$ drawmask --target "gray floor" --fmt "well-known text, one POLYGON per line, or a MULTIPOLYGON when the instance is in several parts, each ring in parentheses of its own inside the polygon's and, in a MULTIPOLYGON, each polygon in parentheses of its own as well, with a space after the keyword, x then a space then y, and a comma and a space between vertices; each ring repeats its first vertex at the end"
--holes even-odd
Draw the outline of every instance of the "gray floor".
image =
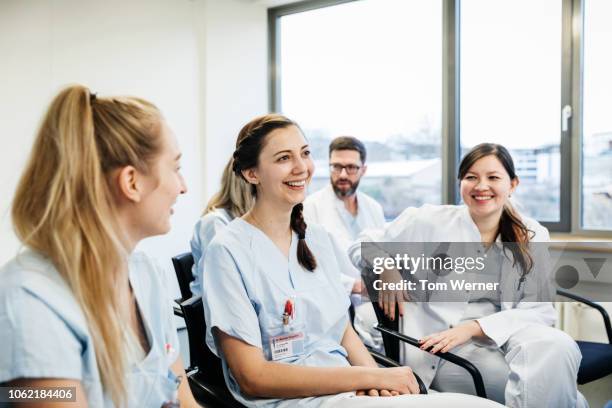
POLYGON ((593 382, 578 387, 589 403, 590 408, 602 408, 607 402, 612 400, 612 375, 608 375, 608 376, 593 382))

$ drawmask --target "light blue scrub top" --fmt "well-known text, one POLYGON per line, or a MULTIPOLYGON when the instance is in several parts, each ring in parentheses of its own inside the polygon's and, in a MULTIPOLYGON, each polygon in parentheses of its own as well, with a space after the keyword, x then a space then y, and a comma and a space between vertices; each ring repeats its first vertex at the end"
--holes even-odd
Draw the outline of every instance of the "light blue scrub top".
POLYGON ((194 296, 198 296, 202 295, 201 275, 204 266, 204 262, 207 252, 208 246, 218 232, 229 224, 233 218, 227 210, 223 209, 217 209, 208 213, 198 220, 194 228, 194 232, 190 243, 192 255, 194 259, 194 264, 192 268, 192 272, 194 279, 190 284, 191 291, 194 296))
MULTIPOLYGON (((303 332, 305 336, 304 349, 302 353, 285 358, 277 362, 307 366, 328 367, 349 366, 346 350, 340 345, 348 322, 349 298, 341 283, 340 268, 337 260, 342 254, 338 245, 321 226, 309 223, 306 234, 306 241, 317 262, 317 267, 312 273, 299 265, 297 258, 297 234, 293 234, 288 260, 272 241, 259 229, 239 218, 231 222, 210 244, 205 263, 203 279, 205 314, 208 333, 214 326, 229 335, 261 349, 266 359, 271 361, 270 338, 283 333, 282 316, 286 301, 291 298, 295 305, 294 332, 303 332)), ((334 396, 313 397, 287 400, 254 398, 241 395, 239 386, 230 372, 221 351, 213 342, 209 340, 208 347, 222 359, 225 381, 234 397, 243 404, 250 407, 288 407, 301 406, 316 407, 334 396)))
MULTIPOLYGON (((72 293, 51 262, 36 252, 26 250, 0 269, 0 383, 20 378, 57 378, 79 380, 85 392, 89 407, 113 407, 110 396, 103 392, 96 360, 93 341, 84 316, 72 293)), ((168 367, 178 358, 179 345, 169 296, 162 285, 163 271, 142 253, 135 253, 129 259, 129 279, 142 316, 151 349, 144 359, 130 366, 126 378, 126 387, 129 407, 161 407, 164 401, 171 399, 176 388, 175 376, 168 367), (170 345, 176 352, 166 353, 166 344, 170 345)))
POLYGON ((339 213, 345 224, 349 232, 353 239, 356 239, 359 233, 365 228, 361 226, 359 216, 352 215, 344 206, 345 205, 339 206, 337 205, 339 213))

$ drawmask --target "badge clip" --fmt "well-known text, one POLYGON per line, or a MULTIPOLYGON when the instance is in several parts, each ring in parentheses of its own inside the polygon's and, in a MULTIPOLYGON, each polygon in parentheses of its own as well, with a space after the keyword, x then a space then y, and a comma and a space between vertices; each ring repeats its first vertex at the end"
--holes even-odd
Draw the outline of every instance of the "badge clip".
POLYGON ((294 315, 294 307, 293 302, 289 299, 285 302, 284 311, 282 315, 282 321, 284 326, 290 325, 289 324, 290 318, 293 319, 294 315))

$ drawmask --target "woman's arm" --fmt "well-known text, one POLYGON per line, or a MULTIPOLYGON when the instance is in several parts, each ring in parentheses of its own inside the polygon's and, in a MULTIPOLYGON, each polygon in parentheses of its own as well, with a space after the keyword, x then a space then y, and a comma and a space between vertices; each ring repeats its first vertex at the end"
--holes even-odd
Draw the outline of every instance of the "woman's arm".
MULTIPOLYGON (((341 344, 347 350, 349 363, 353 366, 378 367, 378 366, 351 325, 347 323, 347 327, 341 344)), ((358 390, 356 395, 383 396, 392 396, 400 394, 396 391, 372 389, 367 390, 358 390)))
POLYGON ((377 368, 378 366, 351 325, 347 324, 341 344, 346 350, 348 354, 348 360, 352 366, 372 367, 377 368))
POLYGON ((181 378, 181 382, 179 386, 178 392, 178 396, 180 403, 181 407, 192 408, 199 408, 200 406, 196 401, 193 395, 189 386, 188 380, 183 366, 182 360, 180 354, 176 360, 170 367, 173 373, 181 378))
MULTIPOLYGON (((401 394, 418 392, 418 388, 411 371, 408 367, 391 368, 387 369, 370 367, 311 367, 272 362, 265 359, 260 348, 251 345, 214 328, 214 333, 221 347, 229 368, 239 385, 242 392, 251 396, 273 398, 293 398, 326 395, 366 389, 381 389, 394 390, 401 394)), ((363 359, 355 354, 356 359, 363 359)))

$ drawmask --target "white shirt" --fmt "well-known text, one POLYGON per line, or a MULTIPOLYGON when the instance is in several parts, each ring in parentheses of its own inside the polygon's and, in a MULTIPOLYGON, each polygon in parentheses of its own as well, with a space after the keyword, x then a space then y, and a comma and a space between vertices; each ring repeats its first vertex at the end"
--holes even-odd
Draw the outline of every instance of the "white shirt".
MULTIPOLYGON (((330 183, 324 188, 308 196, 303 204, 304 208, 303 213, 306 223, 316 223, 321 225, 334 236, 342 248, 347 251, 362 230, 370 228, 383 228, 385 221, 382 206, 367 194, 357 191, 357 216, 352 216, 345 207, 343 201, 337 198, 330 183)), ((352 278, 349 280, 343 277, 343 283, 350 293, 354 280, 360 277, 360 272, 356 267, 348 271, 342 271, 343 275, 347 275, 352 278)))
MULTIPOLYGON (((329 233, 333 235, 341 246, 344 252, 342 256, 348 258, 348 250, 351 244, 355 241, 362 230, 372 228, 383 228, 385 221, 382 206, 367 194, 360 192, 356 192, 357 206, 357 213, 354 217, 346 208, 343 201, 337 197, 329 183, 326 187, 308 196, 304 202, 304 217, 307 223, 317 223, 325 227, 329 233)), ((352 289, 355 281, 361 279, 359 268, 352 267, 347 270, 343 270, 341 276, 343 284, 347 292, 351 297, 351 301, 355 308, 355 319, 353 323, 355 328, 365 344, 377 350, 382 351, 382 335, 372 327, 376 324, 376 317, 373 309, 369 303, 362 303, 362 298, 360 294, 352 294, 352 289)))
POLYGON ((304 202, 304 216, 307 223, 310 221, 322 225, 338 239, 341 245, 347 249, 355 240, 362 230, 370 228, 380 228, 384 226, 385 220, 382 206, 372 198, 363 192, 357 192, 357 215, 353 217, 344 206, 344 202, 337 197, 330 183, 324 188, 308 196, 304 202))

